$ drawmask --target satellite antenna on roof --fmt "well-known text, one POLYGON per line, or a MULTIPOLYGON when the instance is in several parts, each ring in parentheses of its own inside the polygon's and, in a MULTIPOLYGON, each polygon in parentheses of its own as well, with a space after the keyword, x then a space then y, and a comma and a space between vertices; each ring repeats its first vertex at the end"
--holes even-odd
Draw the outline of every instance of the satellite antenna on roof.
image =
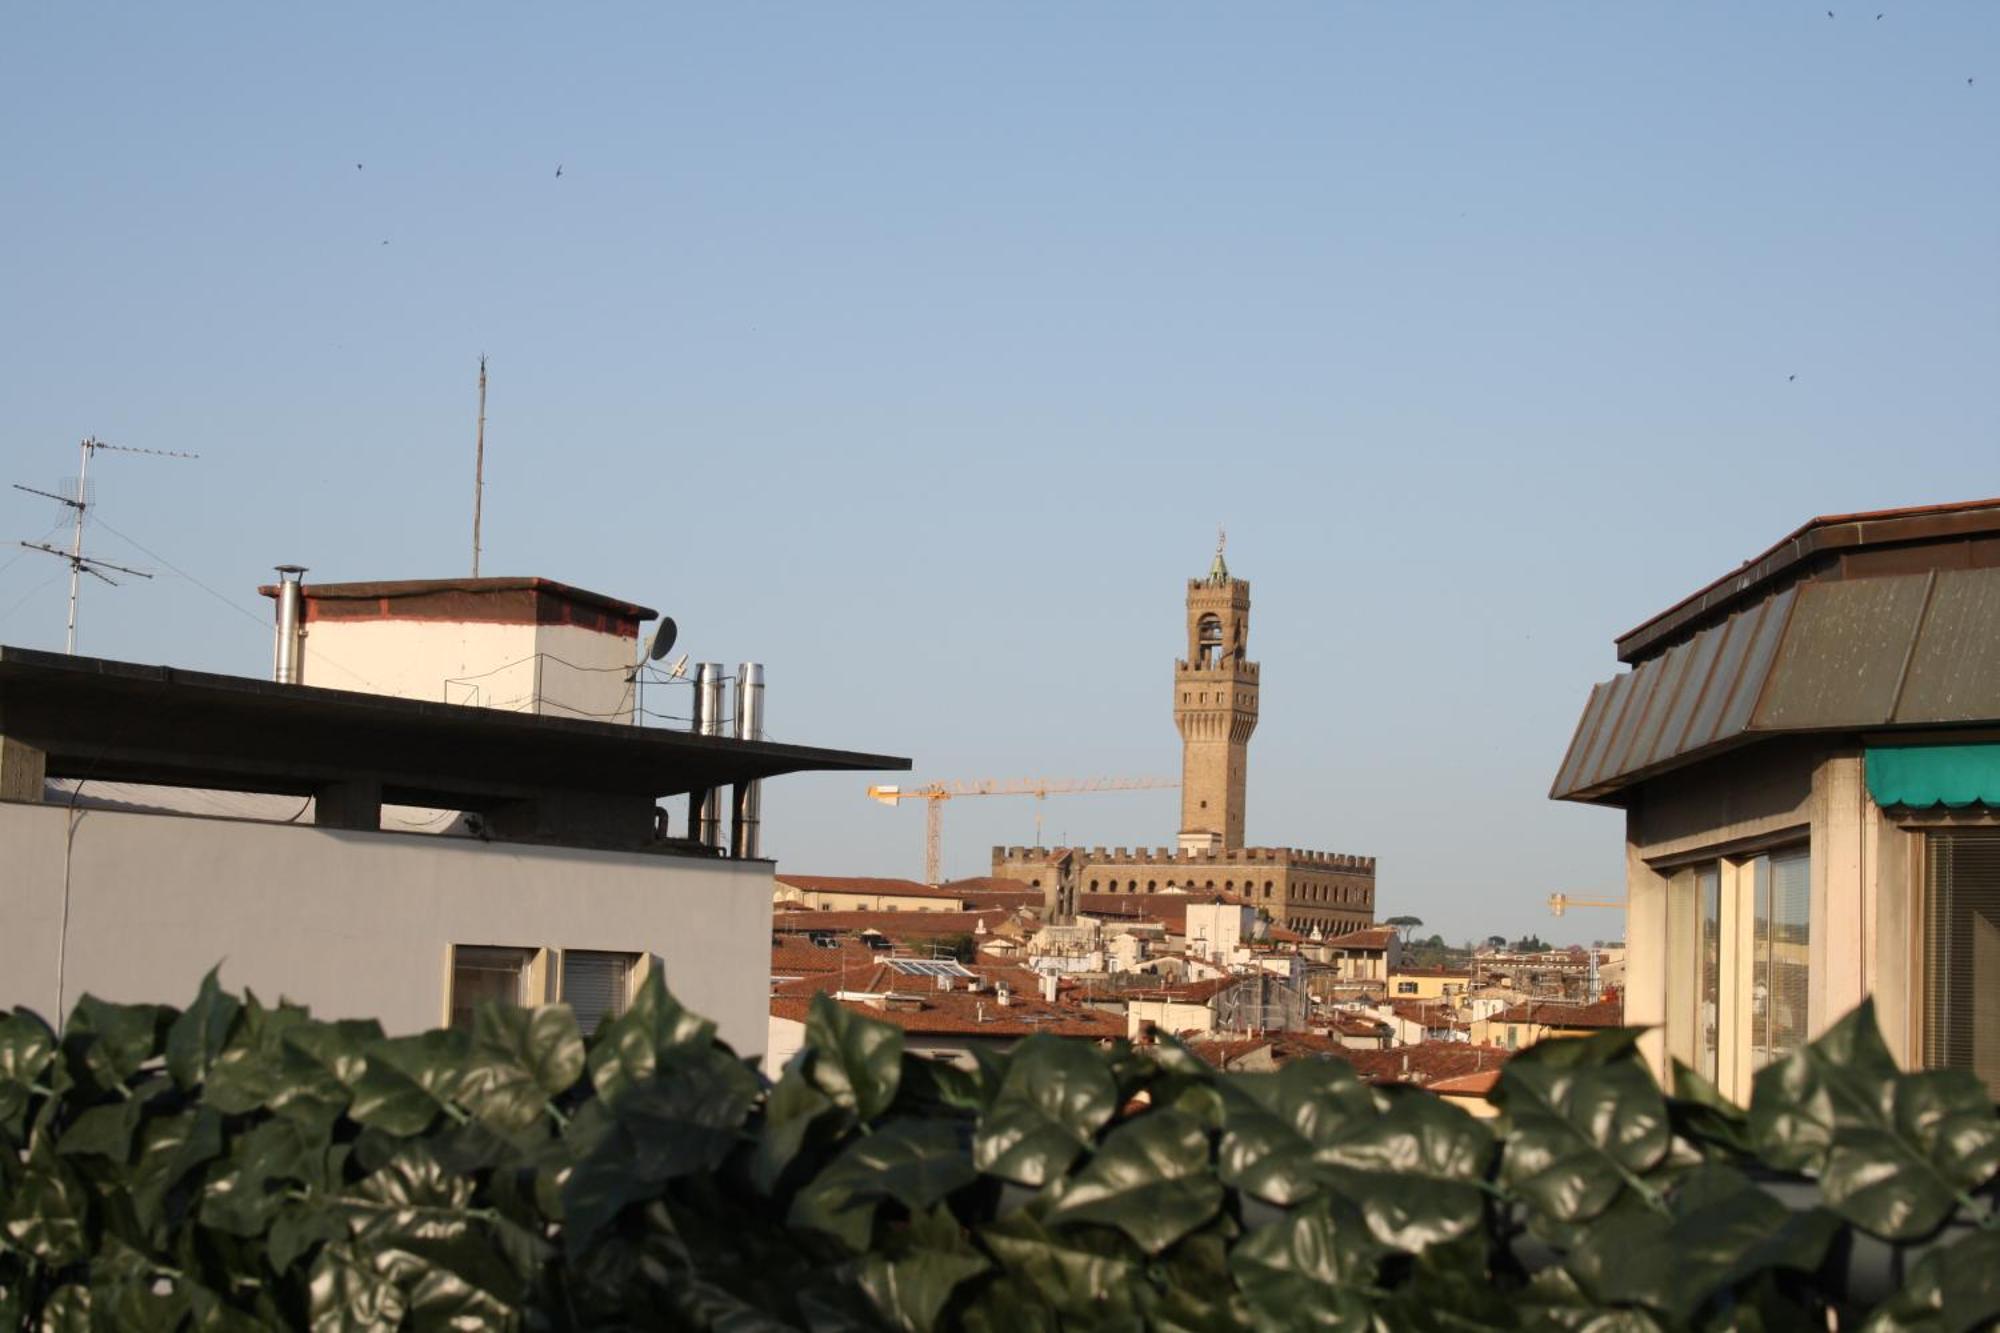
MULTIPOLYGON (((627 678, 636 685, 635 712, 635 724, 643 726, 646 714, 643 705, 643 692, 646 662, 660 662, 672 649, 677 639, 677 624, 671 617, 663 616, 648 642, 644 661, 637 663, 627 678)), ((684 674, 689 655, 683 653, 669 671, 669 679, 678 679, 684 674)))
POLYGON ((118 583, 103 571, 109 570, 150 580, 154 575, 145 571, 84 555, 82 549, 83 532, 88 511, 93 502, 93 491, 88 479, 88 464, 94 452, 101 450, 140 455, 191 460, 200 456, 186 452, 148 449, 110 444, 91 438, 82 440, 80 468, 73 485, 65 484, 64 493, 49 492, 16 483, 14 489, 55 500, 73 514, 73 535, 71 549, 66 551, 42 542, 20 541, 21 546, 55 556, 70 564, 70 574, 65 652, 74 655, 80 576, 87 573, 113 586, 118 583))

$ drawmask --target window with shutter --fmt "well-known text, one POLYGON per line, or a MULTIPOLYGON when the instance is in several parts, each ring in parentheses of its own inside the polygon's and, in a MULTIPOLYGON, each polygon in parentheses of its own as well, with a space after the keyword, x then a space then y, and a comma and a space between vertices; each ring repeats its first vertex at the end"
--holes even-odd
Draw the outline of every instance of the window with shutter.
POLYGON ((462 1029, 471 1029, 476 1008, 483 1003, 494 1003, 506 1006, 521 1006, 524 1001, 526 975, 535 951, 526 948, 457 945, 453 947, 450 1007, 450 1027, 462 1029))
POLYGON ((2000 1100, 2000 828, 1937 830, 1926 837, 1926 929, 1924 942, 1923 1055, 1927 1067, 1965 1069, 1979 1077, 1996 1100, 2000 1100))
POLYGON ((571 950, 564 953, 562 961, 562 1000, 571 1006, 581 1030, 588 1035, 604 1020, 622 1014, 626 1006, 631 974, 637 958, 634 954, 593 951, 571 950))

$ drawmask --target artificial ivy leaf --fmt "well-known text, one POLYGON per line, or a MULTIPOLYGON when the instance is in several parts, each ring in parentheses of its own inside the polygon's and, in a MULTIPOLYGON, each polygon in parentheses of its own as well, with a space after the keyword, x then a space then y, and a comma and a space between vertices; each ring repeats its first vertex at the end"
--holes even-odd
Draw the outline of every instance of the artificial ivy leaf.
POLYGON ((993 1103, 981 1118, 974 1139, 974 1163, 979 1171, 1038 1187, 1063 1174, 1118 1108, 1116 1084, 1104 1063, 1089 1047, 1040 1033, 1023 1041, 1015 1048, 993 1103))
POLYGON ((1492 1134, 1470 1114, 1430 1094, 1410 1093, 1392 1097, 1385 1114, 1351 1121, 1313 1153, 1314 1170, 1359 1207, 1376 1239, 1410 1253, 1469 1234, 1485 1220, 1484 1182, 1493 1147, 1492 1134))
POLYGON ((755 1077, 724 1050, 712 1046, 679 1051, 663 1062, 655 1079, 627 1088, 612 1111, 613 1125, 571 1172, 561 1191, 566 1243, 572 1256, 584 1248, 630 1203, 654 1197, 669 1180, 714 1168, 732 1149, 759 1091, 755 1077))
POLYGON ((1117 1227, 1149 1254, 1155 1254, 1209 1220, 1222 1203, 1223 1189, 1210 1168, 1208 1136, 1200 1122, 1175 1110, 1154 1110, 1113 1128, 1084 1170, 1074 1179, 1046 1216, 1049 1223, 1088 1222, 1117 1227))
POLYGON ((0 1225, 11 1244, 52 1269, 83 1259, 88 1255, 89 1192, 69 1166, 44 1149, 33 1152, 21 1180, 11 1191, 0 1213, 0 1225))
POLYGON ((282 1004, 274 1010, 263 1005, 254 995, 246 993, 223 1049, 214 1056, 205 1072, 202 1095, 205 1102, 226 1115, 244 1114, 264 1107, 271 1099, 285 1095, 293 1089, 283 1064, 283 1040, 290 1031, 311 1023, 309 1012, 297 1006, 282 1004))
POLYGON ((795 1061, 767 1094, 763 1120, 751 1162, 752 1178, 758 1189, 768 1196, 775 1192, 784 1173, 800 1153, 813 1126, 837 1109, 832 1099, 815 1087, 804 1071, 803 1061, 795 1061))
POLYGON ((151 1229, 167 1221, 167 1197, 186 1176, 223 1153, 221 1117, 206 1105, 177 1115, 150 1118, 143 1122, 137 1135, 138 1149, 130 1179, 132 1205, 141 1224, 151 1229))
POLYGON ((174 1020, 167 1032, 165 1051, 168 1070, 176 1083, 184 1089, 193 1088, 205 1078, 210 1064, 224 1048, 229 1031, 241 1007, 237 1000, 220 989, 217 968, 211 968, 203 978, 196 1000, 174 1020))
POLYGON ((23 1134, 27 1109, 35 1088, 54 1060, 57 1044, 55 1033, 37 1016, 26 1010, 17 1010, 0 1019, 0 1135, 19 1139, 23 1134))
POLYGON ((1562 1223, 1584 1222, 1605 1210, 1629 1180, 1650 1170, 1666 1156, 1672 1137, 1664 1099, 1645 1068, 1629 1054, 1618 1063, 1604 1064, 1508 1061, 1494 1094, 1510 1121, 1500 1179, 1545 1218, 1562 1223))
POLYGON ((135 1097, 91 1107, 75 1117, 57 1142, 55 1151, 62 1156, 97 1155, 124 1165, 129 1159, 133 1136, 144 1116, 147 1103, 135 1097))
POLYGON ((57 1288, 50 1296, 43 1310, 38 1333, 92 1333, 91 1308, 91 1294, 87 1288, 75 1283, 68 1283, 57 1288))
POLYGON ((1976 1189, 2000 1169, 2000 1122, 1982 1085, 1965 1070, 1934 1070, 1905 1075, 1897 1068, 1878 1032, 1871 1002, 1865 1002, 1817 1040, 1757 1073, 1749 1119, 1752 1138, 1763 1159, 1782 1168, 1818 1173, 1828 1206, 1854 1223, 1889 1240, 1909 1240, 1928 1234, 1956 1209, 1960 1192, 1976 1189))
POLYGON ((1252 1230, 1230 1251, 1229 1264, 1259 1330, 1320 1329, 1369 1329, 1372 1309, 1366 1291, 1373 1283, 1377 1258, 1383 1253, 1360 1214, 1343 1200, 1323 1197, 1270 1225, 1252 1230))
POLYGON ((350 1243, 323 1246, 311 1270, 308 1286, 310 1327, 314 1333, 371 1333, 401 1327, 409 1307, 403 1292, 350 1243))
POLYGON ((624 1013, 601 1023, 589 1041, 588 1066, 598 1097, 613 1101, 625 1088, 654 1076, 661 1053, 686 1048, 706 1048, 714 1040, 715 1025, 684 1008, 666 989, 658 967, 648 969, 643 984, 624 1013))
POLYGON ((1380 1100, 1345 1064, 1321 1061, 1295 1061, 1272 1073, 1236 1074, 1217 1083, 1222 1100, 1225 1129, 1217 1158, 1221 1181, 1274 1204, 1292 1205, 1317 1190, 1319 1179, 1313 1168, 1313 1154, 1359 1120, 1372 1120, 1380 1113, 1380 1100))
POLYGON ((268 1260, 273 1271, 282 1275, 317 1245, 343 1240, 350 1230, 339 1215, 321 1198, 308 1202, 283 1202, 275 1213, 268 1230, 268 1260))
POLYGON ((1775 1268, 1807 1273, 1818 1268, 1840 1227, 1836 1218, 1820 1208, 1797 1213, 1729 1167, 1700 1167, 1674 1194, 1671 1217, 1633 1203, 1608 1210, 1593 1223, 1566 1265, 1584 1289, 1603 1302, 1642 1304, 1677 1321, 1689 1321, 1715 1293, 1740 1291, 1759 1275, 1775 1268))
POLYGON ((982 1247, 1057 1315, 1064 1327, 1090 1326, 1094 1320, 1106 1327, 1141 1327, 1139 1298, 1148 1285, 1140 1254, 1123 1235, 1110 1231, 1055 1233, 1039 1218, 1040 1206, 1020 1210, 982 1227, 977 1234, 982 1247))
POLYGON ((814 997, 805 1026, 805 1045, 813 1053, 809 1068, 814 1082, 833 1101, 866 1122, 885 1112, 893 1101, 900 1081, 904 1039, 900 1028, 857 1015, 823 993, 814 997))
POLYGON ((916 1214, 892 1251, 868 1254, 862 1261, 857 1281, 881 1312, 905 1333, 931 1333, 960 1284, 988 1270, 992 1265, 972 1250, 949 1209, 941 1207, 932 1212, 916 1214))
POLYGON ((176 1015, 172 1008, 150 1004, 120 1005, 106 1002, 86 993, 77 1003, 62 1034, 61 1046, 69 1058, 71 1076, 84 1086, 106 1094, 124 1086, 147 1062, 160 1052, 163 1034, 176 1015))
POLYGON ((1673 1097, 1669 1102, 1669 1114, 1676 1131, 1705 1152, 1710 1149, 1720 1149, 1729 1157, 1749 1156, 1752 1152, 1745 1111, 1722 1095, 1716 1085, 1676 1058, 1672 1061, 1673 1097))
POLYGON ((1931 1250, 1911 1269, 1902 1290, 1871 1313, 1860 1333, 1965 1333, 1992 1328, 2000 1319, 2000 1231, 1980 1230, 1948 1246, 1931 1250))
POLYGON ((959 1127, 950 1122, 907 1119, 887 1122, 871 1134, 851 1139, 838 1156, 796 1194, 788 1222, 836 1237, 858 1254, 869 1250, 876 1207, 884 1199, 894 1199, 916 1214, 976 1180, 959 1127))
POLYGON ((443 1109, 451 1105, 464 1076, 470 1043, 466 1033, 456 1030, 435 1030, 411 1036, 385 1039, 365 1046, 366 1068, 353 1087, 353 1098, 347 1113, 356 1122, 404 1137, 422 1133, 443 1109))
POLYGON ((453 1096, 476 1115, 507 1132, 523 1132, 542 1118, 547 1101, 571 1088, 585 1067, 585 1045, 571 1009, 561 1004, 531 1010, 488 1003, 476 1011, 473 1041, 453 1096))

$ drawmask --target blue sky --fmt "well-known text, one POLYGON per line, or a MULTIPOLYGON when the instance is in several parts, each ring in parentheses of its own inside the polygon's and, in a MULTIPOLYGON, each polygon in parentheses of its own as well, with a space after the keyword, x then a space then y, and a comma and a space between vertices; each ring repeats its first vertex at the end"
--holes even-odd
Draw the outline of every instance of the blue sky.
MULTIPOLYGON (((1545 799, 1588 685, 1613 673, 1611 638, 1819 513, 1999 494, 2000 7, 1989 3, 1749 4, 1328 3, 512 6, 9 6, 0 34, 0 478, 51 489, 74 472, 79 437, 202 454, 197 463, 102 455, 91 549, 160 577, 84 593, 82 652, 262 675, 270 639, 256 585, 285 560, 326 581, 465 573, 476 357, 491 355, 485 572, 547 575, 664 608, 697 659, 767 662, 773 735, 915 756, 921 777, 1173 775, 1169 685, 1184 592, 1226 522, 1233 570, 1253 583, 1252 655, 1263 662, 1263 722, 1251 749, 1251 840, 1378 855, 1382 913, 1413 912, 1456 939, 1500 931, 1582 940, 1618 932, 1609 913, 1547 918, 1548 891, 1617 891, 1621 817, 1545 799)), ((922 815, 865 802, 862 779, 803 777, 766 792, 770 849, 796 871, 918 874, 922 815)), ((1175 792, 1050 800, 1049 836, 1127 846, 1172 840, 1175 792)), ((61 647, 61 565, 0 552, 0 642, 61 647)), ((979 873, 991 845, 1032 839, 1032 800, 957 801, 946 813, 948 872, 979 873)), ((50 504, 5 491, 0 535, 36 539, 58 519, 50 504)))

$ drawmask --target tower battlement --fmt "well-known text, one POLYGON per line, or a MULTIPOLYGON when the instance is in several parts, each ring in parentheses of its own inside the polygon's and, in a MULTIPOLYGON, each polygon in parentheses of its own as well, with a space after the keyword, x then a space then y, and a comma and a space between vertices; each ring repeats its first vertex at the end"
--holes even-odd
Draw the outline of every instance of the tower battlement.
POLYGON ((992 855, 994 865, 1029 866, 1051 864, 1064 854, 1074 854, 1086 865, 1148 865, 1182 867, 1243 866, 1265 865, 1290 866, 1372 875, 1376 864, 1375 857, 1293 848, 1263 847, 1210 850, 1187 850, 1166 847, 1150 848, 1103 847, 1056 849, 1016 846, 993 846, 992 855))

